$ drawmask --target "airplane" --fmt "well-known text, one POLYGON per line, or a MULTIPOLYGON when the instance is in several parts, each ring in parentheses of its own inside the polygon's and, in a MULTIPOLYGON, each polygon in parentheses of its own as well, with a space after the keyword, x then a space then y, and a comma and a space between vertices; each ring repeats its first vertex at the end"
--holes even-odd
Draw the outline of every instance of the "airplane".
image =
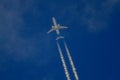
POLYGON ((60 33, 60 31, 58 30, 63 29, 69 28, 65 26, 60 26, 60 24, 57 24, 57 23, 54 17, 52 18, 54 26, 53 24, 52 28, 53 29, 51 29, 47 32, 48 34, 52 32, 52 31, 56 31, 56 34, 59 35, 60 33))

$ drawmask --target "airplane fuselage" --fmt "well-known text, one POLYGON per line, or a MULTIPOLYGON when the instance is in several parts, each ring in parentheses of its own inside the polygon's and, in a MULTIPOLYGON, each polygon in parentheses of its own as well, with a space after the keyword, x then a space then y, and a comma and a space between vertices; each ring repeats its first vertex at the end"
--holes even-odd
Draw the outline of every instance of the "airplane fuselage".
POLYGON ((59 27, 56 22, 55 18, 53 18, 53 22, 54 26, 53 27, 58 35, 59 33, 60 35, 59 27))

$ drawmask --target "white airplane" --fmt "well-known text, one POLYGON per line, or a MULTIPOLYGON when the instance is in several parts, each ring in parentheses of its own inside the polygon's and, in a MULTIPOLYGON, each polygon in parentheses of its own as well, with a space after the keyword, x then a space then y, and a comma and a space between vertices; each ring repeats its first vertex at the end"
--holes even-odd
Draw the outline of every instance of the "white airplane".
POLYGON ((61 26, 59 25, 61 24, 57 24, 55 18, 54 17, 52 18, 54 26, 53 24, 52 28, 53 29, 51 29, 47 32, 48 34, 52 32, 52 31, 56 31, 56 34, 59 35, 60 33, 60 31, 58 30, 67 28, 69 27, 61 26))

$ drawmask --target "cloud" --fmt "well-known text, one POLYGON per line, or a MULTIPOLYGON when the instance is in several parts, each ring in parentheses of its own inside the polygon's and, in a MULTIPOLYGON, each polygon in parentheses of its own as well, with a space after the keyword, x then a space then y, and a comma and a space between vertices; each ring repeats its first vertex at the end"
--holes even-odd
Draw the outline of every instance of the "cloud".
MULTIPOLYGON (((33 34, 28 38, 21 36, 21 32, 23 31, 23 33, 25 29, 30 30, 34 29, 35 27, 30 28, 30 27, 25 28, 27 23, 24 20, 24 19, 23 15, 27 13, 34 15, 38 14, 39 8, 36 8, 35 4, 37 3, 33 0, 9 0, 11 1, 5 0, 1 0, 0 3, 0 45, 0 49, 3 50, 9 55, 11 55, 15 58, 19 60, 19 59, 23 59, 23 60, 28 57, 35 55, 35 53, 42 53, 43 49, 42 48, 46 47, 47 49, 49 44, 49 40, 44 33, 46 32, 44 31, 39 32, 37 36, 33 34), (37 37, 39 36, 40 38, 37 37), (40 47, 41 49, 38 48, 40 47), (33 35, 35 36, 32 36, 33 35)), ((107 27, 108 25, 108 19, 115 6, 119 4, 120 2, 119 0, 114 0, 98 1, 94 1, 94 0, 90 2, 89 0, 85 0, 81 2, 84 5, 80 6, 76 3, 70 4, 66 4, 66 6, 62 6, 62 9, 59 4, 59 7, 54 3, 52 2, 49 4, 48 5, 50 8, 50 11, 54 11, 57 10, 58 12, 58 16, 59 14, 61 18, 64 17, 68 16, 65 21, 66 21, 71 24, 75 22, 74 20, 76 20, 79 22, 76 24, 83 24, 83 26, 87 26, 90 31, 98 31, 103 29, 107 27), (51 8, 51 4, 52 5, 56 6, 55 10, 54 8, 53 10, 53 6, 51 8), (59 8, 58 10, 57 8, 57 6, 59 8)), ((49 9, 46 7, 48 10, 49 12, 49 9)), ((39 14, 39 15, 43 16, 40 14, 39 14)), ((47 51, 47 50, 43 50, 45 51, 47 51)), ((37 31, 37 28, 36 29, 37 31)))
POLYGON ((87 25, 90 30, 97 31, 101 30, 107 27, 108 25, 108 19, 110 16, 110 15, 114 9, 114 8, 120 1, 118 0, 113 0, 99 1, 94 1, 94 0, 90 2, 88 2, 87 0, 84 2, 85 4, 83 11, 83 15, 81 15, 83 23, 87 25))
POLYGON ((32 0, 9 0, 11 1, 5 0, 1 0, 0 3, 0 51, 1 51, 0 55, 4 54, 7 55, 2 57, 4 63, 5 59, 7 62, 7 58, 8 56, 12 58, 17 61, 22 60, 30 59, 30 58, 35 60, 32 60, 38 63, 37 59, 38 60, 39 56, 41 60, 39 62, 41 64, 45 64, 51 56, 49 54, 47 58, 46 56, 49 50, 47 50, 49 43, 50 45, 49 40, 46 36, 44 31, 39 32, 38 34, 34 32, 34 33, 38 35, 31 36, 28 38, 22 36, 25 34, 21 35, 21 31, 22 32, 26 33, 25 32, 24 30, 26 29, 30 31, 31 33, 32 29, 36 29, 34 28, 38 29, 36 27, 32 27, 30 30, 30 27, 28 27, 26 28, 27 23, 24 20, 23 15, 29 12, 30 13, 33 15, 35 15, 35 11, 38 11, 33 9, 36 8, 32 5, 34 5, 34 1, 32 0), (35 59, 33 58, 38 57, 35 59), (44 58, 46 57, 47 59, 44 58))
POLYGON ((120 1, 118 0, 99 0, 101 1, 95 0, 91 0, 93 1, 87 0, 82 0, 82 1, 71 4, 65 6, 64 8, 60 9, 60 12, 58 14, 60 13, 61 16, 59 17, 66 19, 65 22, 66 20, 67 24, 77 24, 78 27, 82 26, 80 25, 87 27, 88 30, 91 31, 95 32, 98 31, 98 32, 108 27, 109 23, 109 20, 108 20, 110 16, 115 8, 115 6, 119 5, 120 3, 120 1), (79 25, 81 26, 78 26, 79 25))

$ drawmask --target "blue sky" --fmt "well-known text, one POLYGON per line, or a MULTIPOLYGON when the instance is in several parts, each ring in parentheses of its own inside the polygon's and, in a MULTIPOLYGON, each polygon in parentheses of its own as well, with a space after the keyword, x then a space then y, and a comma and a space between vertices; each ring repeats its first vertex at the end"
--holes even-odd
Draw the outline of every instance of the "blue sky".
POLYGON ((120 0, 68 0, 70 1, 62 0, 0 0, 0 80, 66 80, 66 79, 57 48, 55 39, 57 34, 53 33, 47 36, 46 32, 51 28, 52 24, 52 17, 54 16, 59 24, 64 25, 69 27, 69 29, 62 31, 61 34, 65 36, 65 39, 69 48, 79 76, 81 80, 120 80, 120 57, 119 59, 120 53, 120 26, 120 0))

